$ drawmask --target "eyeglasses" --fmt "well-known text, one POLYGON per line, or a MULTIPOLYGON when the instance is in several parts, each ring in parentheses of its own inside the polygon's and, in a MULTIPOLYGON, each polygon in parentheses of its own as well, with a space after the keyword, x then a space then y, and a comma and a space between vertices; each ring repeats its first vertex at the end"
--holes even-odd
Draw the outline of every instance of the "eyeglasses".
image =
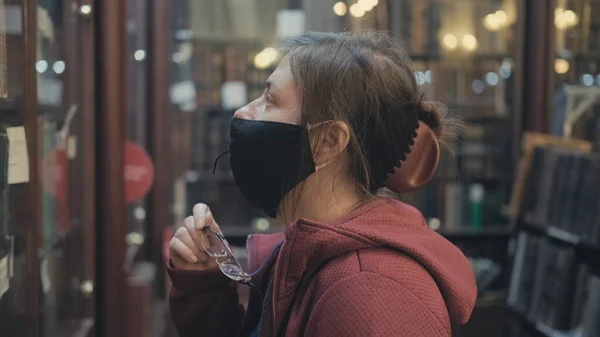
POLYGON ((226 239, 221 233, 214 230, 207 224, 203 229, 204 234, 207 238, 207 240, 202 242, 203 248, 208 255, 216 259, 216 262, 222 273, 231 279, 237 282, 249 285, 252 285, 251 279, 252 279, 251 275, 245 272, 240 264, 236 259, 226 239))

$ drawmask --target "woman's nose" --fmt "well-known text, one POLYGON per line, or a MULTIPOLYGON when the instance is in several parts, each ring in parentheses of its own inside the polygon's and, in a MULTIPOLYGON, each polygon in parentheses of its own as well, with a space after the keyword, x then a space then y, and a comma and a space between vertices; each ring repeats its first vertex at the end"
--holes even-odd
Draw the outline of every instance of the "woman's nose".
POLYGON ((235 112, 233 117, 236 118, 251 120, 255 120, 257 115, 256 110, 253 106, 253 101, 245 106, 239 109, 235 112))

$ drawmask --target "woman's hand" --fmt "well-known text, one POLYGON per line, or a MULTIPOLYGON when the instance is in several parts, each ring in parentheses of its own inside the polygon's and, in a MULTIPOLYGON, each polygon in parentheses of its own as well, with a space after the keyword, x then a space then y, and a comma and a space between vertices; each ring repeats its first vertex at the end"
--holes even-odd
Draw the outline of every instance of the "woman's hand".
POLYGON ((193 216, 187 217, 182 227, 178 228, 170 242, 169 249, 171 262, 176 269, 203 271, 218 268, 215 258, 211 257, 205 252, 203 242, 207 243, 207 237, 203 234, 203 229, 208 223, 215 231, 219 229, 207 205, 203 204, 196 204, 193 208, 193 216))

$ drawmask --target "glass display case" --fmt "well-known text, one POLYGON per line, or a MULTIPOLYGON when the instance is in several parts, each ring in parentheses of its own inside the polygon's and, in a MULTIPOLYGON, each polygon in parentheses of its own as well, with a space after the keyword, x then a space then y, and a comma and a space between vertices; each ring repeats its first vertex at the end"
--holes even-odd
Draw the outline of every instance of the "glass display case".
POLYGON ((40 274, 39 304, 40 308, 39 336, 55 336, 72 335, 76 332, 86 334, 94 325, 95 246, 94 207, 94 149, 93 100, 88 91, 93 87, 93 66, 84 41, 91 38, 90 31, 83 29, 88 22, 85 3, 75 3, 67 6, 63 1, 37 0, 36 73, 38 105, 37 122, 37 153, 41 182, 41 243, 38 251, 40 274))
POLYGON ((0 131, 1 146, 0 205, 0 329, 6 336, 87 336, 94 326, 95 235, 94 216, 94 136, 93 57, 89 48, 93 43, 85 1, 66 4, 62 1, 41 0, 37 1, 0 1, 0 131))
POLYGON ((600 17, 600 2, 594 1, 556 0, 552 20, 554 32, 553 86, 550 95, 553 105, 551 123, 551 130, 553 134, 570 136, 593 141, 598 145, 600 138, 600 110, 598 106, 600 98, 598 63, 600 62, 600 26, 596 23, 600 17))

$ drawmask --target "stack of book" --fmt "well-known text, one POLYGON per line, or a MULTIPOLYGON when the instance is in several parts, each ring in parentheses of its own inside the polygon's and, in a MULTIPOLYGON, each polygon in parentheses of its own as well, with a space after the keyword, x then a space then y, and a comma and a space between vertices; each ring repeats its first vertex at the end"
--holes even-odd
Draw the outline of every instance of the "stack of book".
POLYGON ((569 147, 550 143, 533 149, 522 199, 520 203, 521 215, 519 223, 523 223, 516 238, 512 272, 507 300, 507 304, 519 319, 508 326, 509 336, 527 336, 532 332, 548 336, 578 336, 587 337, 598 336, 600 329, 600 280, 597 257, 600 251, 600 156, 581 148, 569 147))

